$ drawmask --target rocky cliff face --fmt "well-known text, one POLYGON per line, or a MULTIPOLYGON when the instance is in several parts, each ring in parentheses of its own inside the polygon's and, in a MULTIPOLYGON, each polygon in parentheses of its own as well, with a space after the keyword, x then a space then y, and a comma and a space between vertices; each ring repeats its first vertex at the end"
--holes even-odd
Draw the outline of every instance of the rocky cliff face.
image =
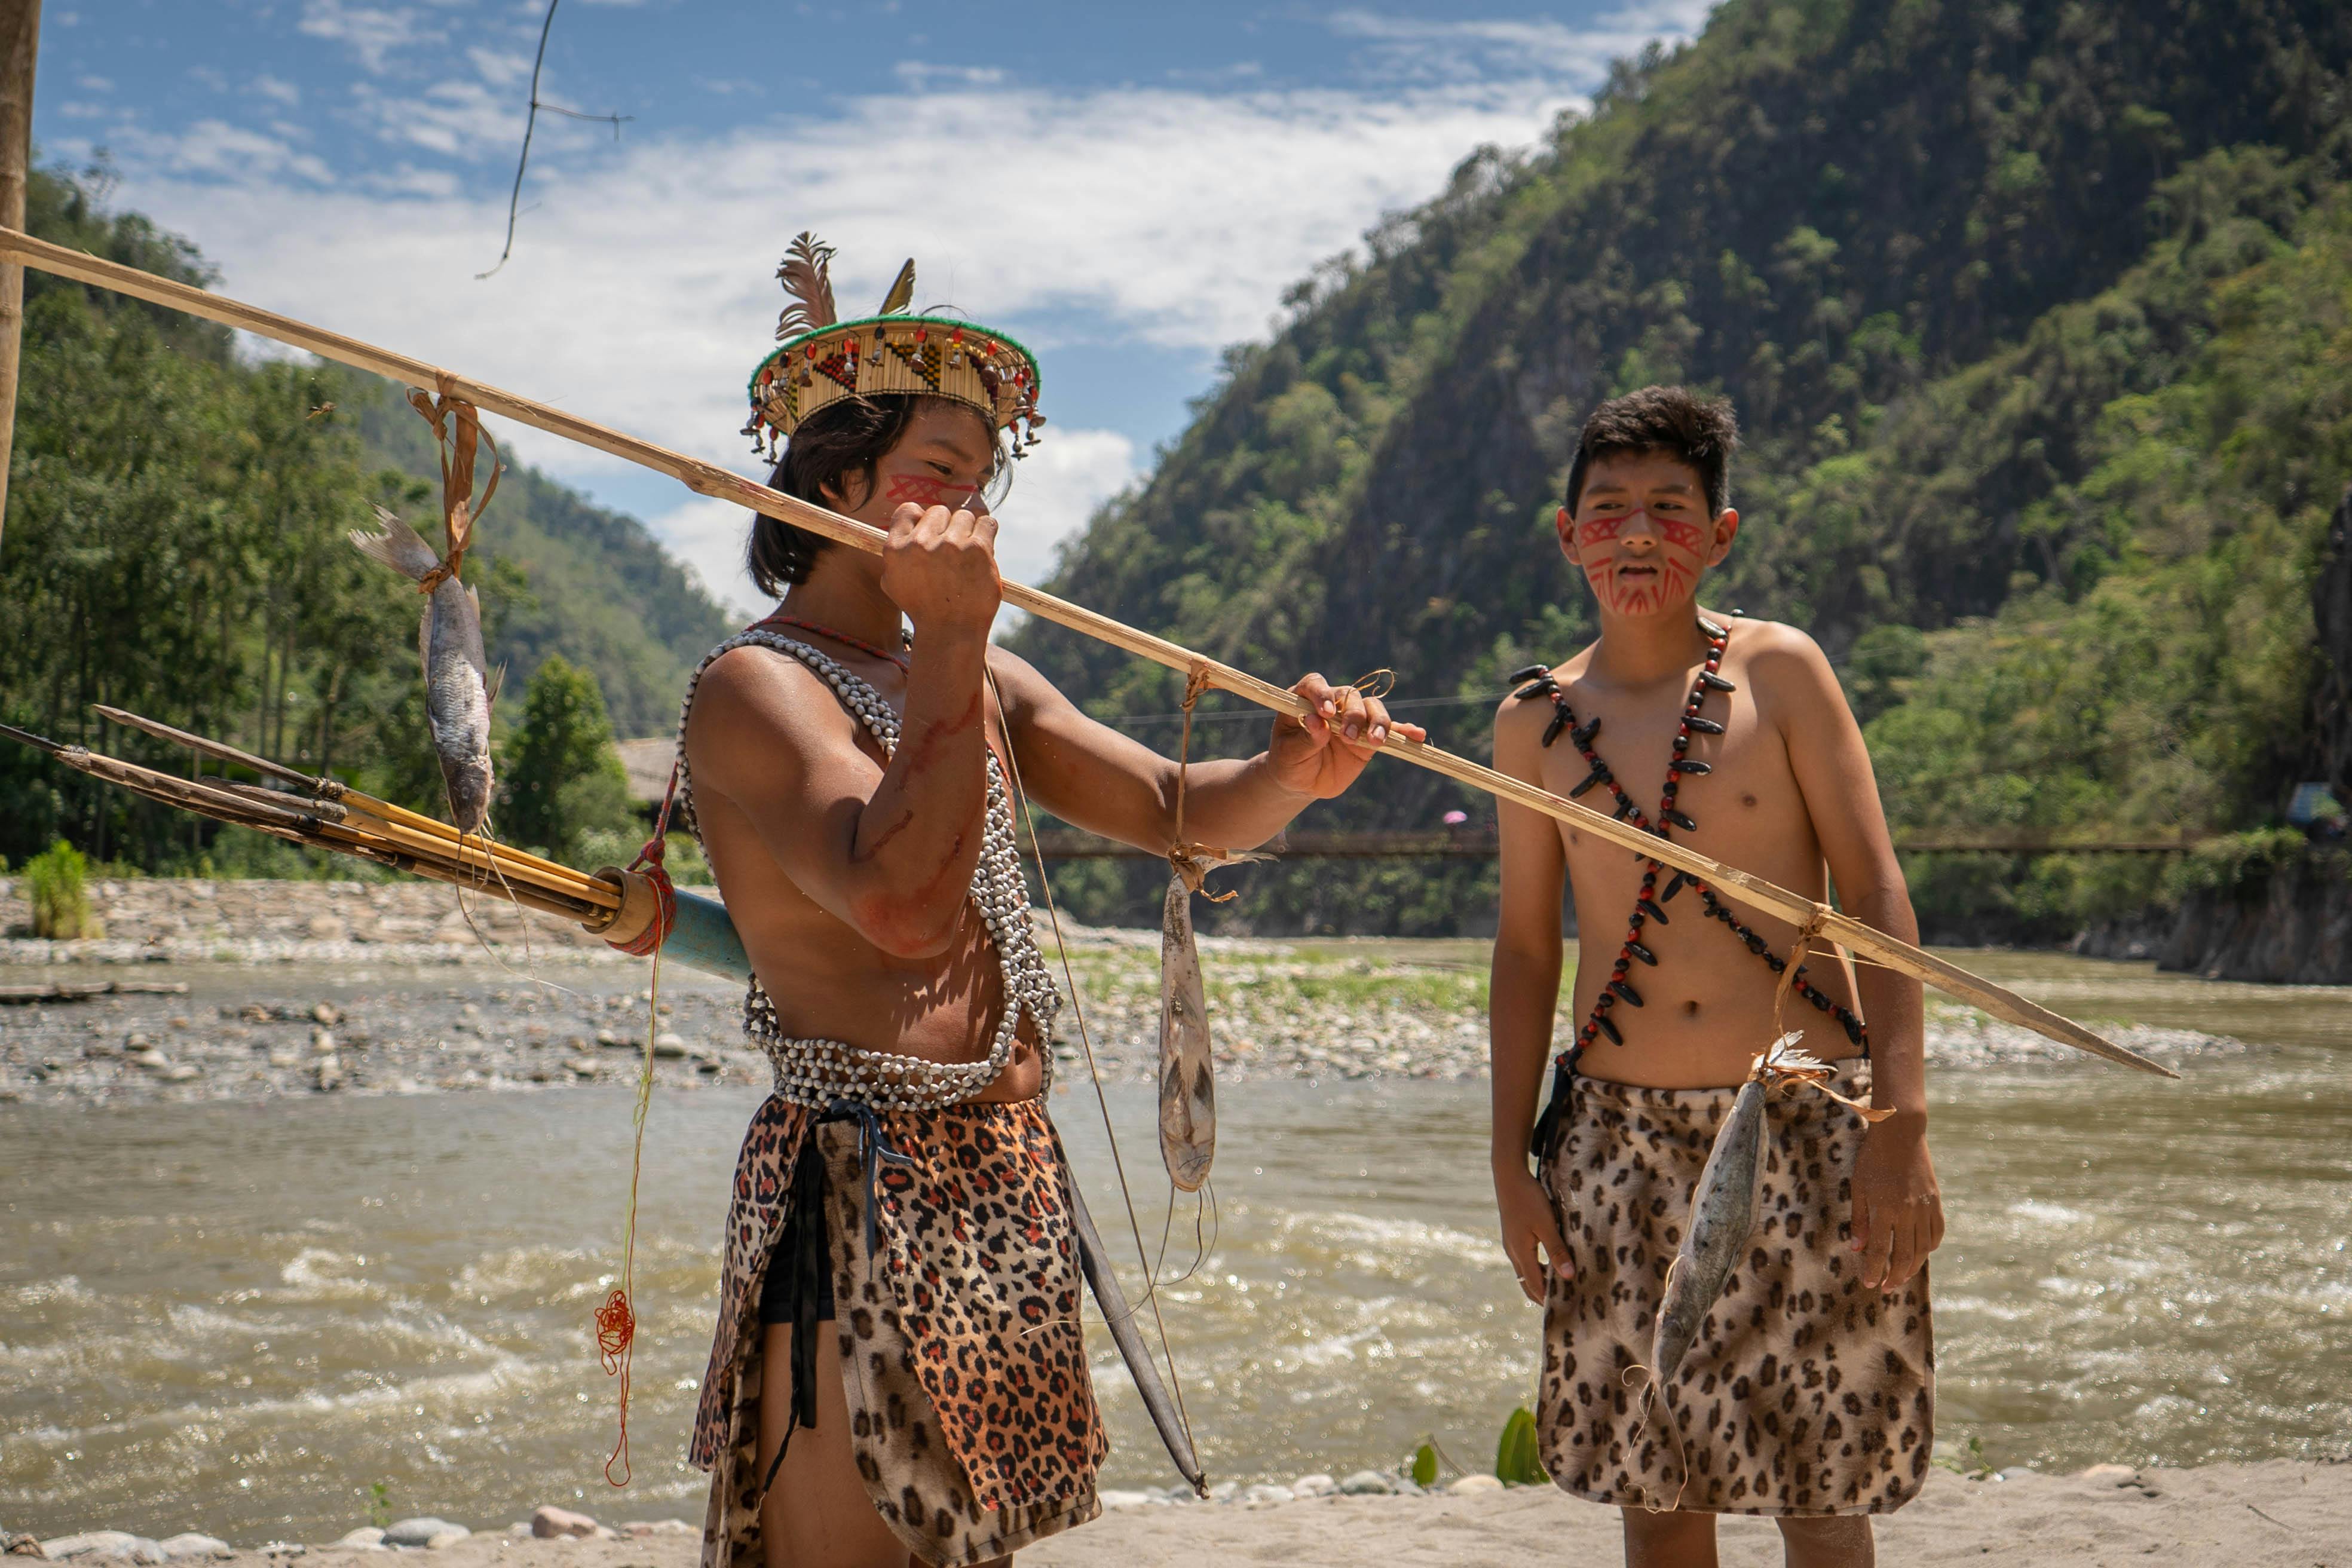
POLYGON ((2273 872, 2263 885, 2244 892, 2203 892, 2187 900, 2158 956, 2159 968, 2191 972, 2210 978, 2293 984, 2352 984, 2352 858, 2339 853, 2316 855, 2273 872))

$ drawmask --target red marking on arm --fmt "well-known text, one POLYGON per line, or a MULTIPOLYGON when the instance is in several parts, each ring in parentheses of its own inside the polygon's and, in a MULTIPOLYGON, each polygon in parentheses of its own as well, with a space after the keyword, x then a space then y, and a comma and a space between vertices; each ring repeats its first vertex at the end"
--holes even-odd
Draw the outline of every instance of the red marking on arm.
POLYGON ((908 776, 919 773, 930 764, 931 754, 941 742, 970 729, 982 721, 982 695, 976 689, 964 711, 951 720, 938 721, 927 725, 919 738, 911 746, 902 743, 901 752, 906 756, 908 776))
POLYGON ((898 819, 874 837, 870 843, 853 849, 852 858, 853 862, 869 861, 879 856, 885 847, 916 819, 914 813, 910 810, 903 813, 898 819))

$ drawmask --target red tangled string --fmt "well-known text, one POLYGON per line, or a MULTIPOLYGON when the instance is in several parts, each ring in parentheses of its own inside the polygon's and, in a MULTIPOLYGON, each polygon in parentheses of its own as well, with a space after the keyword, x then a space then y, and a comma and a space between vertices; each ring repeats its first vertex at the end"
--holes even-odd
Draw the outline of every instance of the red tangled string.
POLYGON ((635 1140, 621 1283, 614 1287, 595 1313, 596 1342, 605 1373, 619 1378, 618 1436, 604 1469, 606 1481, 615 1488, 625 1487, 631 1479, 627 1424, 631 1365, 635 1322, 632 1303, 634 1279, 634 1245, 645 1129, 653 1081, 655 1037, 659 1026, 660 950, 676 924, 677 893, 664 866, 668 823, 680 779, 676 763, 651 836, 629 868, 643 873, 653 885, 656 900, 655 920, 632 942, 612 944, 635 956, 651 956, 646 1051, 633 1121, 635 1140))
POLYGON ((635 1320, 625 1286, 615 1286, 594 1315, 597 1342, 606 1373, 620 1377, 620 1405, 619 1434, 614 1452, 609 1456, 604 1471, 608 1483, 620 1488, 628 1485, 630 1472, 627 1450, 627 1411, 635 1320), (612 1468, 616 1461, 621 1466, 621 1479, 614 1480, 612 1468))

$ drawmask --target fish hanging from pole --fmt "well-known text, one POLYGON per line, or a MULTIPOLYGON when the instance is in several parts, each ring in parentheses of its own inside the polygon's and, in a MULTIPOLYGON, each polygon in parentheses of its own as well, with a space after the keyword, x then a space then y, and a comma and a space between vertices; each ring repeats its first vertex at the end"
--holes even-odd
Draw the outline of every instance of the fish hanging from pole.
POLYGON ((1171 876, 1163 901, 1160 1044, 1159 1120, 1163 1159, 1174 1185, 1183 1192, 1197 1192, 1207 1180, 1214 1152, 1216 1130, 1212 1057, 1202 976, 1190 914, 1191 890, 1182 876, 1171 876))
POLYGON ((425 681, 428 728, 445 783, 452 823, 462 833, 479 833, 487 820, 495 784, 490 749, 490 713, 495 689, 488 670, 478 594, 458 577, 475 524, 495 493, 500 471, 494 442, 488 482, 478 502, 471 499, 477 443, 488 441, 472 405, 445 395, 436 399, 414 391, 410 403, 434 427, 440 450, 447 556, 443 559, 410 525, 382 507, 375 508, 382 531, 352 531, 348 536, 357 551, 414 580, 428 601, 420 616, 417 649, 425 681))

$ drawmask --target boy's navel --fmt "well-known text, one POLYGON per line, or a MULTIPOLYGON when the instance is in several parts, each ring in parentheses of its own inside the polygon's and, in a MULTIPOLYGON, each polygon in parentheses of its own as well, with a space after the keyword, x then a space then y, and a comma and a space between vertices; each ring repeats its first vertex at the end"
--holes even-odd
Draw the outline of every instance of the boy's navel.
POLYGON ((1684 1010, 1686 1017, 1696 1017, 1701 1010, 1701 1004, 1696 1000, 1686 1000, 1684 1005, 1684 1010))

